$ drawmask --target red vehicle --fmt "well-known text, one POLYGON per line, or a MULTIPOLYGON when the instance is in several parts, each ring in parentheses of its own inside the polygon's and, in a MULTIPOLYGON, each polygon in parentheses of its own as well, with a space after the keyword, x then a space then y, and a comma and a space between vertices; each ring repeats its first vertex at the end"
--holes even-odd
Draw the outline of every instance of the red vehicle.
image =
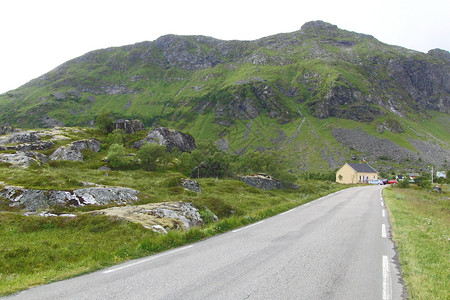
POLYGON ((393 179, 392 179, 388 181, 388 184, 396 184, 399 182, 397 180, 393 179))

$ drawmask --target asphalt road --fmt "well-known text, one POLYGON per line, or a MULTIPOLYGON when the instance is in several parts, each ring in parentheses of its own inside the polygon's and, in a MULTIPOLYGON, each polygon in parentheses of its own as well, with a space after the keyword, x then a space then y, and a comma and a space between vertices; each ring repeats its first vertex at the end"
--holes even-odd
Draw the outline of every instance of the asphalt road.
POLYGON ((381 196, 382 186, 368 186, 347 189, 325 197, 263 221, 191 245, 148 257, 132 261, 90 274, 24 291, 9 298, 12 299, 309 299, 402 299, 403 288, 395 259, 394 245, 389 238, 389 226, 388 215, 381 196))

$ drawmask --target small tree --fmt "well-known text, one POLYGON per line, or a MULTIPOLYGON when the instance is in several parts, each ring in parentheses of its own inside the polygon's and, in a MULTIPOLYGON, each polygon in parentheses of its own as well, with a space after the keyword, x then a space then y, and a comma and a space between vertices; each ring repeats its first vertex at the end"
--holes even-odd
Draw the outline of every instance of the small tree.
POLYGON ((128 163, 125 156, 126 154, 124 146, 119 144, 114 144, 109 148, 108 155, 108 159, 111 167, 118 170, 122 169, 126 169, 128 167, 128 163))
POLYGON ((110 112, 106 112, 97 116, 96 121, 96 125, 101 132, 106 133, 110 132, 113 130, 113 126, 114 120, 110 112))
POLYGON ((116 144, 123 145, 125 142, 126 138, 126 134, 124 130, 120 129, 115 129, 117 130, 114 130, 108 135, 107 140, 108 145, 111 145, 116 144))
POLYGON ((143 145, 139 151, 138 150, 137 157, 140 159, 142 168, 147 171, 152 171, 156 169, 158 159, 162 159, 165 157, 166 153, 166 147, 162 145, 159 145, 151 143, 146 143, 148 144, 143 145))

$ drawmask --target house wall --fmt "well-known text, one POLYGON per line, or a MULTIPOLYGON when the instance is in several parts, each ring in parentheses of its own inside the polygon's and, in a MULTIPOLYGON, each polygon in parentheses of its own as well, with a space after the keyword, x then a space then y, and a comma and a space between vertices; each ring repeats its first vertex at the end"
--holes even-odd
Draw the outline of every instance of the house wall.
POLYGON ((376 180, 378 179, 378 174, 376 173, 357 173, 357 183, 366 183, 367 181, 376 180))
POLYGON ((347 164, 345 164, 342 168, 337 171, 336 176, 336 182, 338 183, 347 184, 366 183, 367 181, 376 180, 378 179, 378 174, 376 173, 359 173, 354 170, 354 169, 347 164))
POLYGON ((337 183, 348 184, 357 183, 357 175, 356 171, 347 164, 345 164, 342 168, 337 171, 336 176, 336 181, 337 183))

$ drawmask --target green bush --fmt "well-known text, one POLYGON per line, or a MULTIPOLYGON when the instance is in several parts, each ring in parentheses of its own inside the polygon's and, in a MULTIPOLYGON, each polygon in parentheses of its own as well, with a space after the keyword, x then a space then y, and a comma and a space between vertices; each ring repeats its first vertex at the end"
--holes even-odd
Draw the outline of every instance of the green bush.
POLYGON ((113 130, 113 126, 114 118, 112 117, 110 112, 106 112, 97 116, 96 121, 96 125, 99 130, 104 133, 107 133, 112 131, 113 130))
POLYGON ((125 149, 123 145, 116 144, 112 144, 107 155, 111 168, 118 170, 124 170, 131 169, 133 165, 133 161, 128 157, 126 157, 126 153, 125 149))
POLYGON ((121 129, 115 129, 117 130, 113 130, 112 133, 108 134, 107 140, 107 144, 110 145, 116 144, 121 145, 122 145, 125 143, 126 139, 126 133, 121 129))
POLYGON ((164 160, 164 159, 166 155, 166 147, 161 145, 150 143, 146 143, 148 144, 143 145, 137 154, 137 157, 140 161, 141 166, 144 170, 148 171, 152 171, 156 169, 158 160, 164 160))

